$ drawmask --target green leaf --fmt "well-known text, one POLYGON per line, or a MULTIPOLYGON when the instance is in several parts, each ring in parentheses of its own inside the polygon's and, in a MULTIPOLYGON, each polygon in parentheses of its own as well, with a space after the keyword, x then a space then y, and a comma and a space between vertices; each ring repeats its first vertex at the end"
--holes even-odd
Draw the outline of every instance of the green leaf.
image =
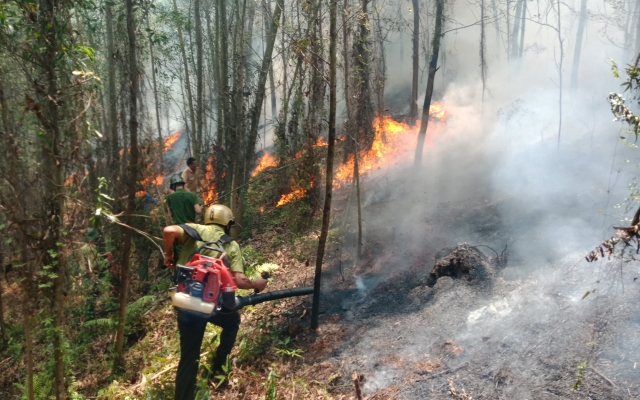
POLYGON ((85 46, 77 45, 76 44, 76 49, 87 56, 92 61, 94 61, 95 54, 95 50, 93 48, 85 46))
POLYGON ((95 212, 95 214, 96 216, 100 216, 101 214, 102 208, 97 208, 95 212))
POLYGON ((583 300, 593 292, 590 291, 588 291, 583 295, 581 300, 583 300))
POLYGON ((103 193, 100 193, 100 197, 101 196, 109 200, 113 201, 114 199, 107 195, 103 193))
POLYGON ((12 243, 13 242, 13 238, 9 237, 8 237, 4 239, 3 243, 6 245, 8 245, 12 243))

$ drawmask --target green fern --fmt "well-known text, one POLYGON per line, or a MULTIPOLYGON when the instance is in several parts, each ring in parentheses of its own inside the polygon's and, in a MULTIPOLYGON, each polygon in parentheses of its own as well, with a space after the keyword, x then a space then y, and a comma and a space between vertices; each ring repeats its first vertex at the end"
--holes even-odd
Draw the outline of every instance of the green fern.
POLYGON ((152 295, 147 295, 149 296, 143 296, 127 306, 127 315, 129 315, 129 313, 134 313, 138 311, 147 303, 154 301, 156 297, 152 295))
POLYGON ((108 327, 110 328, 115 326, 115 324, 113 320, 109 318, 101 318, 99 319, 93 320, 85 322, 83 326, 88 327, 94 326, 99 327, 108 327))

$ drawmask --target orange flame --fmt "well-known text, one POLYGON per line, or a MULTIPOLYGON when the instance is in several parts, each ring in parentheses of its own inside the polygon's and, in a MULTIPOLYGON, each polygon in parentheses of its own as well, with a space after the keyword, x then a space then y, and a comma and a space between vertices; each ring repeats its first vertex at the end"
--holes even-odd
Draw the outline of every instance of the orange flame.
POLYGON ((217 202, 217 194, 215 188, 215 176, 213 166, 214 161, 214 157, 213 150, 211 150, 205 168, 205 175, 203 185, 204 188, 203 193, 204 204, 208 204, 217 202))
POLYGON ((287 194, 282 195, 276 206, 277 207, 279 207, 284 205, 292 201, 293 200, 297 200, 303 197, 306 192, 306 190, 302 188, 298 188, 287 194))
MULTIPOLYGON (((376 116, 373 123, 375 135, 371 149, 365 152, 359 152, 359 173, 363 174, 369 171, 392 165, 413 158, 417 141, 417 136, 420 126, 420 121, 416 121, 416 127, 411 127, 404 123, 396 121, 388 116, 376 116)), ((352 180, 354 168, 353 155, 337 169, 334 178, 334 185, 338 188, 352 180)), ((446 113, 442 104, 434 101, 430 108, 430 116, 438 121, 445 121, 446 113)), ((426 141, 428 145, 433 144, 435 133, 443 128, 437 123, 428 126, 426 141)))
POLYGON ((265 151, 264 154, 259 163, 253 172, 252 171, 251 177, 253 177, 268 168, 274 167, 277 165, 278 161, 276 157, 265 151))
POLYGON ((177 132, 172 135, 166 138, 164 142, 164 153, 166 153, 172 149, 174 144, 179 140, 181 136, 181 132, 177 132))
POLYGON ((142 191, 139 191, 135 193, 135 197, 144 197, 146 193, 143 189, 142 191))
POLYGON ((443 103, 437 102, 433 102, 430 106, 429 110, 429 114, 431 118, 439 119, 440 120, 445 119, 446 113, 442 104, 443 103))

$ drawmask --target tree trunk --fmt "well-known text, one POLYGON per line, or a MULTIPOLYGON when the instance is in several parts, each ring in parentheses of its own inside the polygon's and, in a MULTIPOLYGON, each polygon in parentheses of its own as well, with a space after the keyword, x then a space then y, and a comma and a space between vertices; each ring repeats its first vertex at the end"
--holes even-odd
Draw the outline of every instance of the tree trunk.
POLYGON ((361 198, 359 174, 359 164, 358 143, 359 142, 355 141, 354 146, 354 181, 356 190, 357 210, 358 233, 356 251, 357 256, 356 263, 357 264, 361 257, 362 251, 361 249, 362 245, 362 223, 361 202, 361 198))
POLYGON ((334 147, 335 138, 336 108, 337 97, 336 96, 336 40, 337 42, 336 25, 337 0, 331 0, 329 5, 330 13, 330 54, 329 59, 330 81, 329 118, 328 127, 328 151, 327 155, 325 199, 323 213, 323 218, 316 259, 313 300, 311 322, 311 329, 315 331, 318 327, 318 320, 322 266, 330 219, 332 195, 333 169, 334 147))
MULTIPOLYGON (((203 133, 204 93, 204 72, 202 28, 201 12, 201 0, 195 0, 194 6, 196 53, 196 117, 195 142, 194 144, 195 154, 200 154, 202 150, 201 148, 203 133)), ((199 163, 199 156, 196 158, 199 163)))
POLYGON ((244 170, 248 171, 253 161, 254 156, 261 110, 265 95, 265 88, 268 72, 271 65, 274 46, 278 28, 278 24, 284 4, 284 0, 277 0, 275 9, 273 13, 273 18, 269 30, 267 45, 260 70, 257 85, 256 98, 249 115, 250 121, 250 126, 248 138, 248 143, 244 160, 245 166, 244 170))
POLYGON ((358 99, 356 110, 355 121, 356 126, 359 131, 358 138, 359 144, 363 141, 364 147, 368 150, 373 142, 374 134, 371 124, 373 117, 373 108, 371 99, 370 68, 369 29, 369 20, 367 7, 369 0, 361 0, 361 12, 358 23, 359 28, 358 35, 358 39, 355 47, 356 59, 355 64, 356 86, 356 95, 358 99))
POLYGON ((563 41, 561 35, 561 17, 560 0, 557 1, 558 26, 557 31, 560 49, 560 59, 558 64, 559 86, 559 101, 558 105, 559 109, 558 139, 557 146, 559 152, 560 145, 562 125, 562 119, 563 115, 562 110, 563 86, 563 60, 564 56, 563 41))
POLYGON ((418 95, 418 83, 419 61, 419 36, 420 28, 419 5, 419 0, 412 0, 413 8, 413 35, 412 40, 413 44, 412 65, 412 92, 410 113, 409 117, 411 121, 415 121, 417 117, 418 113, 417 101, 418 95))
POLYGON ((486 87, 486 72, 485 47, 485 0, 481 0, 480 7, 481 24, 480 45, 480 62, 481 70, 482 92, 482 102, 484 102, 485 93, 486 87))
MULTIPOLYGON (((32 310, 30 309, 31 291, 27 289, 30 285, 30 277, 27 277, 24 284, 22 299, 22 309, 24 322, 25 340, 25 358, 27 366, 27 400, 34 400, 34 378, 33 337, 33 333, 32 310)), ((23 246, 23 251, 26 251, 26 245, 23 246)))
POLYGON ((343 0, 342 17, 343 46, 343 52, 344 76, 343 80, 344 88, 344 94, 346 114, 347 122, 351 117, 351 100, 349 90, 350 71, 349 70, 349 43, 348 6, 348 0, 343 0))
POLYGON ((429 120, 429 111, 433 93, 433 89, 440 47, 440 43, 442 34, 443 10, 444 6, 444 0, 436 0, 436 22, 432 47, 432 54, 429 66, 428 80, 424 102, 423 106, 422 117, 415 154, 414 163, 414 167, 419 167, 422 163, 422 157, 425 138, 429 120))
MULTIPOLYGON (((181 54, 182 56, 186 93, 189 115, 190 126, 188 130, 190 135, 193 153, 193 157, 196 159, 196 163, 200 166, 199 152, 196 147, 197 143, 197 137, 196 139, 197 131, 196 118, 194 110, 190 79, 189 68, 186 52, 182 28, 180 21, 176 21, 181 54)), ((179 12, 178 11, 176 0, 173 0, 174 13, 178 16, 179 12)))
POLYGON ((49 265, 54 276, 52 284, 53 294, 52 299, 53 327, 54 383, 54 392, 57 400, 66 399, 65 367, 63 353, 64 312, 63 289, 65 267, 59 245, 62 240, 61 232, 64 213, 64 182, 63 175, 65 163, 61 153, 65 139, 62 134, 60 124, 61 103, 65 103, 61 97, 58 74, 57 73, 59 44, 58 31, 50 27, 62 22, 66 15, 66 8, 57 7, 50 1, 44 0, 39 3, 39 9, 41 48, 41 80, 34 82, 37 87, 35 92, 40 93, 39 100, 42 106, 42 112, 39 119, 47 138, 42 144, 42 170, 44 195, 43 204, 48 223, 47 230, 47 238, 42 242, 47 251, 43 259, 43 265, 49 265))
POLYGON ((521 22, 520 39, 519 49, 518 56, 520 58, 522 58, 524 46, 525 25, 526 21, 527 4, 527 0, 522 0, 523 5, 522 6, 521 22))
POLYGON ((496 0, 491 0, 491 2, 493 13, 494 23, 496 38, 496 55, 500 54, 499 53, 500 45, 500 25, 499 21, 498 10, 496 4, 496 0))
MULTIPOLYGON (((158 95, 156 75, 156 66, 154 54, 153 40, 149 36, 149 44, 152 79, 154 98, 156 119, 158 138, 158 149, 159 171, 162 175, 164 168, 163 162, 164 146, 161 129, 160 114, 160 105, 158 95)), ((149 9, 147 5, 146 14, 146 21, 147 31, 150 32, 149 13, 149 9)))
POLYGON ((107 48, 107 89, 108 129, 109 151, 107 151, 107 163, 113 175, 112 179, 115 183, 115 177, 117 169, 117 163, 119 158, 118 145, 118 127, 117 104, 116 81, 116 55, 114 43, 113 24, 114 24, 113 13, 113 7, 110 2, 105 2, 105 20, 107 48))
MULTIPOLYGON (((127 184, 128 197, 124 220, 127 225, 132 225, 135 202, 135 195, 138 170, 138 142, 137 138, 138 130, 137 110, 138 90, 138 72, 137 49, 135 32, 136 26, 134 11, 133 0, 126 0, 126 16, 128 43, 129 85, 129 112, 129 130, 131 151, 127 184)), ((131 229, 125 229, 123 233, 123 248, 120 271, 120 297, 118 325, 116 335, 114 367, 114 372, 124 371, 124 332, 125 328, 129 278, 129 262, 132 238, 131 229)))
POLYGON ((582 44, 585 27, 586 23, 587 15, 587 0, 582 0, 581 2, 580 17, 576 39, 573 62, 571 79, 571 83, 570 85, 571 89, 577 89, 578 85, 578 76, 582 44))
POLYGON ((520 26, 519 26, 521 15, 522 5, 525 0, 518 0, 514 16, 514 25, 511 40, 511 58, 517 58, 519 53, 518 44, 518 37, 520 26))

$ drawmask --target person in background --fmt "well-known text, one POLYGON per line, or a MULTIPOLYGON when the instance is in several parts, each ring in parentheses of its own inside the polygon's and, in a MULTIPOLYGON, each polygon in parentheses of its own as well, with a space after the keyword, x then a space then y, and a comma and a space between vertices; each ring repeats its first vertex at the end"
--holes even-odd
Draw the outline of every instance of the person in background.
POLYGON ((197 165, 195 158, 189 157, 187 161, 187 168, 183 171, 181 176, 184 183, 184 188, 186 191, 194 193, 198 191, 198 181, 196 177, 197 165))
POLYGON ((195 193, 185 190, 185 182, 181 175, 175 175, 170 182, 170 188, 175 191, 165 197, 170 210, 173 223, 177 225, 189 222, 194 223, 196 222, 196 215, 202 213, 202 207, 199 198, 195 193))

